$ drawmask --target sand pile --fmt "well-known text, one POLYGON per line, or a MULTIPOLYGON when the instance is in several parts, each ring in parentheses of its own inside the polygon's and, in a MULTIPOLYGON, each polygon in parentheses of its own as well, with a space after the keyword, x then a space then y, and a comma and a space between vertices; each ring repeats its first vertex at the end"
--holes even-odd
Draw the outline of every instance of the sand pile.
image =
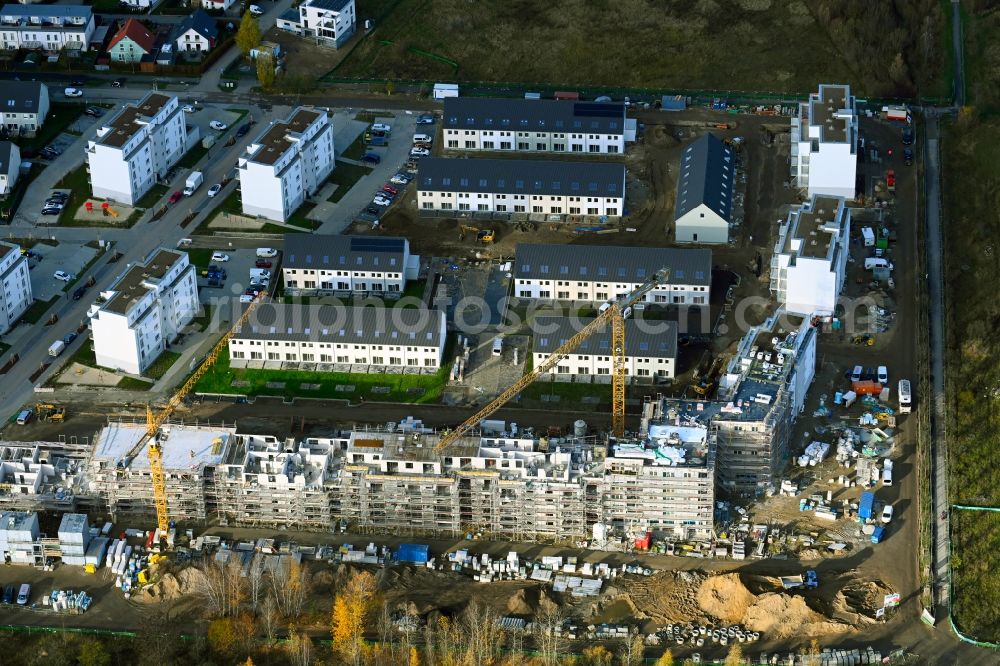
POLYGON ((547 595, 544 591, 537 587, 519 589, 509 596, 506 603, 506 612, 511 615, 523 616, 527 617, 532 616, 539 612, 549 612, 558 609, 559 604, 547 595))
POLYGON ((876 610, 882 607, 885 597, 893 591, 881 581, 852 580, 838 591, 832 602, 833 609, 836 613, 849 615, 854 622, 874 622, 876 610))
POLYGON ((749 608, 755 601, 756 597, 744 584, 738 573, 707 577, 698 589, 697 596, 698 605, 701 609, 714 617, 729 623, 740 623, 749 608))
POLYGON ((199 570, 193 567, 187 567, 176 574, 168 573, 163 575, 159 581, 140 590, 133 598, 140 602, 148 603, 175 600, 183 596, 194 594, 203 587, 204 574, 199 570))
POLYGON ((829 619, 811 608, 804 597, 780 593, 766 593, 756 598, 755 602, 748 609, 742 620, 741 624, 752 630, 764 633, 770 638, 784 638, 796 636, 815 636, 849 632, 853 629, 852 625, 829 619))

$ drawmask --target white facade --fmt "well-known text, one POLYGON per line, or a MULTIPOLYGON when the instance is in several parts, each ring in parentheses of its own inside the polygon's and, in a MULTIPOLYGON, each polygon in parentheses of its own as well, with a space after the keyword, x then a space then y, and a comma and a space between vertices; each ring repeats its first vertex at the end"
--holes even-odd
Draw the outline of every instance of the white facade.
POLYGON ((792 210, 785 223, 781 225, 772 260, 770 284, 771 291, 787 312, 808 316, 813 314, 827 316, 834 313, 844 283, 849 252, 850 222, 850 211, 842 197, 817 196, 807 203, 792 210))
POLYGON ((199 306, 195 267, 189 263, 188 254, 173 250, 159 249, 143 264, 135 264, 106 289, 88 312, 97 365, 134 374, 142 374, 167 346, 197 314, 199 306))
POLYGON ((615 217, 622 215, 624 207, 625 179, 625 165, 599 162, 546 162, 533 160, 463 159, 426 158, 422 159, 419 166, 417 200, 419 210, 424 213, 529 213, 547 215, 581 215, 615 217))
POLYGON ((180 34, 175 41, 178 51, 198 51, 206 53, 211 50, 212 45, 209 39, 195 29, 191 28, 180 34))
POLYGON ((0 94, 0 123, 7 131, 9 135, 33 135, 42 126, 50 108, 48 88, 45 84, 32 81, 5 81, 0 94))
POLYGON ((20 318, 32 303, 33 299, 27 258, 21 254, 20 246, 0 241, 0 335, 6 334, 20 318))
POLYGON ((286 363, 352 366, 351 372, 380 372, 394 367, 433 372, 441 368, 446 338, 445 315, 444 311, 406 308, 382 309, 366 307, 304 306, 276 304, 258 306, 253 318, 230 338, 229 346, 231 367, 280 367, 286 363))
POLYGON ((597 154, 622 154, 625 148, 625 108, 623 103, 604 103, 540 100, 470 98, 454 97, 445 100, 443 119, 444 144, 447 149, 522 152, 558 152, 597 154))
POLYGON ((582 246, 543 244, 521 244, 517 246, 513 273, 515 298, 603 303, 635 290, 662 268, 671 268, 668 284, 650 290, 642 301, 653 304, 703 306, 709 304, 712 266, 711 251, 702 249, 668 249, 615 246, 582 246))
POLYGON ((0 516, 0 559, 15 564, 37 564, 41 559, 41 546, 39 540, 40 532, 37 512, 2 512, 0 516))
POLYGON ((327 46, 338 47, 342 45, 353 36, 356 30, 356 12, 354 0, 305 0, 301 5, 286 12, 276 19, 277 28, 314 38, 318 42, 327 46))
POLYGON ((138 105, 125 105, 108 123, 97 130, 97 138, 88 142, 87 153, 93 196, 133 205, 182 157, 187 147, 187 131, 184 117, 176 96, 150 91, 138 105))
POLYGON ((91 7, 82 5, 28 5, 6 4, 0 10, 0 47, 5 50, 24 49, 42 49, 46 51, 53 52, 67 48, 87 51, 95 28, 95 23, 91 7))
POLYGON ((227 10, 236 3, 236 0, 201 0, 200 7, 207 10, 218 10, 223 11, 227 10))
POLYGON ((791 119, 791 173, 798 187, 806 190, 808 196, 827 195, 842 197, 853 201, 856 193, 858 130, 858 117, 854 98, 848 85, 820 85, 819 91, 810 95, 810 100, 799 104, 798 116, 791 119))
POLYGON ((248 215, 259 216, 283 222, 310 196, 318 190, 333 170, 335 153, 332 126, 326 113, 297 108, 287 120, 273 123, 255 140, 248 145, 246 151, 238 160, 238 168, 243 212, 248 215))
MULTIPOLYGON (((676 322, 630 319, 625 322, 625 370, 627 379, 642 382, 673 380, 677 353, 677 327, 676 322)), ((568 355, 549 371, 556 381, 587 381, 610 382, 613 365, 610 326, 585 339, 573 353, 568 355)), ((532 322, 532 353, 536 369, 553 352, 590 322, 588 318, 538 316, 532 322)))
POLYGON ((283 283, 287 295, 302 295, 324 293, 351 292, 355 294, 400 294, 405 290, 407 281, 417 279, 420 268, 420 257, 409 253, 409 242, 406 238, 344 236, 338 235, 286 234, 282 267, 283 283))
POLYGON ((3 141, 0 144, 0 195, 5 196, 11 192, 14 188, 18 179, 20 163, 20 151, 17 145, 11 142, 3 141))

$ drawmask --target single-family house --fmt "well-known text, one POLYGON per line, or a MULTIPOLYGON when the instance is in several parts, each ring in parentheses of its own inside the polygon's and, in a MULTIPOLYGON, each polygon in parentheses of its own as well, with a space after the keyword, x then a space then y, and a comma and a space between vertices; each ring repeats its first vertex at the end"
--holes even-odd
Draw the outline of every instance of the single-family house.
POLYGON ((216 46, 218 39, 218 28, 214 20, 203 9, 197 9, 180 23, 174 40, 178 52, 200 52, 207 53, 216 46))
POLYGON ((142 23, 135 19, 128 19, 110 41, 108 51, 113 62, 126 63, 139 63, 144 56, 153 54, 155 45, 155 37, 142 23))
POLYGON ((8 135, 33 135, 42 125, 49 110, 49 100, 48 89, 45 84, 35 81, 5 81, 0 90, 0 123, 8 135))
POLYGON ((736 166, 735 156, 731 148, 711 134, 705 134, 687 147, 681 155, 675 207, 675 235, 677 243, 700 243, 723 244, 729 241, 729 226, 732 221, 733 200, 736 166))
POLYGON ((339 48, 354 35, 356 28, 356 12, 354 0, 305 0, 300 5, 289 10, 277 18, 276 27, 299 35, 313 38, 320 44, 339 48))

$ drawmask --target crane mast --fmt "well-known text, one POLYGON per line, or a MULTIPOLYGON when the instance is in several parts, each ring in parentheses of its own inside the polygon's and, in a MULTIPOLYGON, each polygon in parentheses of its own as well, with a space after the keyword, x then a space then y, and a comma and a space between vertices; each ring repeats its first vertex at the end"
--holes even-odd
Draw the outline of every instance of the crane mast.
POLYGON ((625 380, 626 376, 624 315, 626 310, 644 298, 649 291, 666 283, 669 279, 670 268, 663 268, 630 293, 609 304, 598 316, 555 350, 549 356, 530 372, 524 375, 484 407, 453 430, 442 437, 434 448, 435 453, 440 453, 478 426, 480 422, 494 413, 536 379, 550 370, 571 353, 586 339, 610 321, 612 326, 613 371, 613 411, 612 428, 615 435, 619 437, 624 435, 625 415, 625 380))
POLYGON ((158 440, 159 429, 169 418, 198 382, 216 362, 220 353, 226 346, 233 335, 249 318, 263 298, 263 292, 252 301, 233 325, 212 349, 202 362, 180 388, 169 399, 165 407, 158 412, 154 412, 151 406, 147 405, 146 431, 142 437, 123 458, 118 465, 123 468, 127 467, 139 452, 149 443, 147 454, 150 465, 150 473, 158 528, 162 536, 166 535, 169 528, 169 517, 166 488, 161 446, 158 440))

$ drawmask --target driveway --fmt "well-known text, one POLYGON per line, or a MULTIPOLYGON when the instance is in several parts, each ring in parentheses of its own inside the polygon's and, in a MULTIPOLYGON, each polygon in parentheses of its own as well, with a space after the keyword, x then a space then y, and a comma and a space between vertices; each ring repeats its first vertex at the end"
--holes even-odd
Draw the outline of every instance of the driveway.
POLYGON ((97 253, 95 249, 82 244, 62 242, 56 246, 37 244, 32 250, 43 255, 44 259, 38 263, 30 272, 32 293, 33 297, 37 300, 47 301, 55 296, 61 296, 67 287, 67 283, 53 278, 54 272, 60 270, 78 277, 97 253))

